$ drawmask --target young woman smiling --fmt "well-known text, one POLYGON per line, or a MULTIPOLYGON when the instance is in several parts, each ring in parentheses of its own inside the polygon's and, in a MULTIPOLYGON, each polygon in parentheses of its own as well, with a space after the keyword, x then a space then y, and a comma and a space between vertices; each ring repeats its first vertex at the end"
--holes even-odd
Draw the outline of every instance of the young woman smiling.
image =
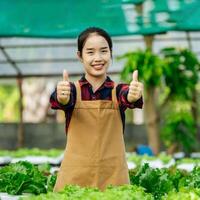
POLYGON ((77 55, 84 68, 85 74, 80 80, 74 83, 70 82, 67 71, 63 71, 63 80, 58 83, 56 89, 52 94, 50 100, 52 109, 61 109, 65 112, 66 120, 66 124, 67 142, 64 156, 57 179, 54 191, 58 191, 64 188, 65 184, 73 184, 85 187, 97 187, 103 191, 109 185, 118 185, 129 184, 129 177, 125 154, 125 148, 123 136, 125 121, 125 110, 128 108, 142 108, 143 102, 142 98, 143 84, 138 81, 138 75, 137 70, 133 72, 133 79, 130 85, 126 84, 115 84, 107 75, 107 71, 112 58, 112 41, 107 32, 100 28, 92 27, 83 31, 78 38, 78 48, 77 55))

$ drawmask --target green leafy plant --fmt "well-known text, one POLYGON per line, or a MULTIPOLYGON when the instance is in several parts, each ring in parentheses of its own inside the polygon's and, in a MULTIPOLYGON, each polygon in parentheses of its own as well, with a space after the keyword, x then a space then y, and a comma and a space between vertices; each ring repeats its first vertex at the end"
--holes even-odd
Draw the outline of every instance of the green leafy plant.
POLYGON ((166 87, 168 91, 165 99, 165 103, 162 104, 163 112, 162 116, 161 131, 163 141, 168 148, 174 144, 179 151, 181 149, 188 153, 195 149, 198 145, 196 141, 197 123, 197 116, 198 104, 197 100, 196 87, 198 80, 199 63, 196 55, 194 55, 191 51, 186 49, 170 48, 166 48, 161 50, 161 54, 166 64, 163 69, 163 73, 164 87, 166 87))
POLYGON ((20 199, 25 200, 67 200, 65 199, 74 200, 126 200, 130 199, 137 200, 153 200, 153 196, 150 194, 145 193, 144 188, 134 185, 114 186, 110 186, 106 188, 103 192, 95 188, 83 188, 78 186, 72 185, 67 185, 64 190, 58 193, 54 193, 42 194, 38 196, 26 197, 20 199))
POLYGON ((195 87, 198 81, 198 72, 200 67, 199 62, 196 55, 191 51, 187 49, 180 49, 171 47, 169 48, 165 48, 161 50, 161 55, 164 59, 165 63, 163 70, 163 77, 165 81, 166 85, 170 90, 169 94, 171 99, 173 100, 173 99, 177 100, 178 99, 186 101, 187 100, 192 100, 192 96, 195 89, 195 87))
MULTIPOLYGON (((184 171, 178 170, 175 166, 167 169, 161 168, 163 169, 154 169, 150 168, 148 164, 144 164, 144 165, 137 169, 131 170, 129 172, 131 183, 131 184, 140 186, 144 187, 147 193, 151 193, 154 197, 155 199, 171 199, 171 196, 180 195, 180 197, 183 195, 180 193, 184 191, 191 192, 198 191, 198 198, 200 198, 200 192, 199 194, 200 184, 200 167, 197 167, 193 169, 191 173, 184 171), (169 194, 169 198, 168 197, 169 194)), ((194 193, 197 194, 196 192, 194 193)), ((180 199, 182 198, 177 198, 180 199)))
POLYGON ((60 156, 63 152, 63 150, 59 149, 48 149, 48 150, 36 148, 29 149, 27 148, 21 148, 17 150, 0 150, 0 156, 8 156, 16 158, 24 157, 29 156, 42 156, 55 157, 60 156))
POLYGON ((145 85, 146 88, 159 86, 158 85, 160 84, 162 73, 164 63, 160 57, 154 54, 149 50, 148 49, 144 51, 142 50, 138 50, 134 52, 130 52, 126 53, 123 55, 118 57, 119 60, 124 59, 126 60, 124 67, 121 73, 121 79, 129 83, 132 79, 132 72, 137 69, 138 71, 139 80, 143 81, 145 85))
POLYGON ((167 195, 162 197, 162 200, 199 200, 200 198, 200 189, 195 189, 189 190, 184 188, 182 189, 178 192, 174 192, 174 191, 171 192, 167 195))
MULTIPOLYGON (((11 164, 8 166, 0 168, 0 192, 5 192, 9 194, 15 195, 19 195, 23 193, 31 193, 35 194, 46 193, 47 191, 46 184, 47 186, 47 178, 48 177, 43 174, 44 170, 39 171, 38 167, 37 167, 30 163, 25 161, 21 161, 14 164, 11 164)), ((50 182, 49 187, 49 189, 51 184, 50 182)), ((52 180, 49 181, 52 182, 52 180)))
POLYGON ((197 143, 195 137, 195 132, 196 130, 194 120, 190 112, 186 111, 179 111, 175 112, 174 109, 172 113, 172 110, 170 113, 170 111, 164 116, 162 125, 161 130, 161 136, 162 134, 164 144, 169 148, 171 144, 176 143, 179 147, 179 148, 188 153, 195 149, 196 146, 197 148, 197 143))
POLYGON ((119 59, 126 59, 121 75, 122 80, 130 82, 132 77, 132 72, 136 69, 138 69, 139 75, 139 80, 144 81, 144 101, 145 107, 144 111, 145 117, 145 122, 147 126, 147 130, 149 145, 157 155, 159 153, 160 133, 163 134, 161 138, 171 154, 175 149, 171 148, 173 146, 188 152, 194 150, 193 146, 197 147, 196 138, 195 140, 197 129, 198 105, 196 87, 198 80, 198 74, 200 67, 200 65, 196 55, 191 51, 187 49, 180 49, 171 47, 162 49, 159 55, 155 55, 149 50, 140 50, 133 52, 129 52, 119 57, 119 59))
POLYGON ((192 171, 192 172, 187 175, 189 176, 182 177, 179 182, 179 188, 185 187, 190 188, 200 188, 200 169, 199 167, 195 167, 192 171))
POLYGON ((136 185, 144 187, 146 192, 149 193, 153 194, 153 195, 155 199, 159 199, 165 194, 174 189, 174 186, 172 180, 170 180, 169 174, 163 168, 162 170, 158 169, 154 169, 150 168, 148 164, 144 164, 137 172, 134 176, 132 174, 131 179, 131 184, 136 184, 136 185))

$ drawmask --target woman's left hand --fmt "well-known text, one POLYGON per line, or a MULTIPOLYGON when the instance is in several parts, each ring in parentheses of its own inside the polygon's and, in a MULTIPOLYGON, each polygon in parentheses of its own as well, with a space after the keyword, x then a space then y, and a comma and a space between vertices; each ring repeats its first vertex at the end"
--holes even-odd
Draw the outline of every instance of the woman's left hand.
POLYGON ((129 86, 129 91, 127 96, 127 100, 131 103, 135 102, 136 101, 141 98, 143 91, 143 85, 142 83, 138 81, 138 70, 135 70, 133 73, 133 78, 129 86))

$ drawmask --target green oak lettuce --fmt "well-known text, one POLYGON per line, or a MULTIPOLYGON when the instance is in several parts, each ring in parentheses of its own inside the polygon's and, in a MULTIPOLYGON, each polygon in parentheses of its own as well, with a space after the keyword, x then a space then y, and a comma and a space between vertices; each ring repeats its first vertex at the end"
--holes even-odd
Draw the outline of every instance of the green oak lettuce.
POLYGON ((47 176, 45 176, 42 170, 40 171, 37 166, 25 161, 21 161, 14 164, 11 164, 7 166, 0 168, 0 192, 5 192, 9 194, 15 195, 19 195, 23 193, 31 193, 35 194, 46 193, 48 188, 46 186, 48 182, 48 185, 49 189, 52 189, 53 186, 51 185, 55 183, 55 181, 53 177, 49 178, 51 180, 48 180, 47 176))

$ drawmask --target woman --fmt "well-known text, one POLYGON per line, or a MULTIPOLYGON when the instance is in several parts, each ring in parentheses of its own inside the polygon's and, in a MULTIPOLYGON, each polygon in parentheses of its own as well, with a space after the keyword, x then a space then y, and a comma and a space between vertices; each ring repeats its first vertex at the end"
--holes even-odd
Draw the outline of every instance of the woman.
POLYGON ((63 71, 63 81, 59 82, 55 91, 51 96, 50 102, 53 109, 60 109, 64 110, 66 118, 67 145, 54 190, 57 191, 63 189, 66 184, 75 184, 81 186, 86 186, 97 187, 103 191, 109 185, 118 185, 129 184, 129 177, 125 154, 125 148, 123 135, 125 120, 125 113, 126 108, 142 108, 142 95, 143 85, 138 80, 138 75, 136 70, 133 74, 133 79, 130 85, 124 84, 120 84, 116 85, 107 75, 107 70, 112 59, 112 42, 110 36, 102 29, 93 27, 85 30, 78 36, 78 50, 77 54, 80 61, 83 65, 85 73, 83 77, 78 81, 74 83, 69 82, 67 71, 63 71))

